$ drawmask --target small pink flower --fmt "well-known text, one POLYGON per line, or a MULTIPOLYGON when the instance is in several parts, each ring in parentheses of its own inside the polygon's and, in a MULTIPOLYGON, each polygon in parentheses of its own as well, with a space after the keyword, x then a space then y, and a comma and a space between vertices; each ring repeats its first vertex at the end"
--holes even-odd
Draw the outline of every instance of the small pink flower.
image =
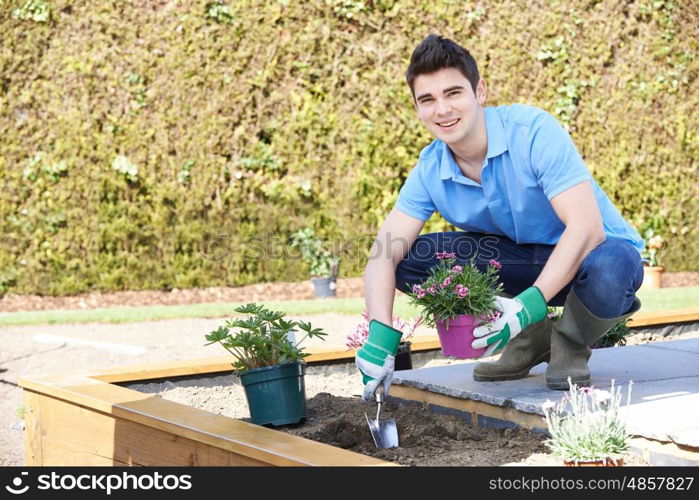
POLYGON ((426 291, 422 289, 417 292, 417 298, 420 299, 424 298, 425 294, 426 296, 426 291))
POLYGON ((455 288, 455 293, 461 298, 463 298, 467 296, 469 292, 468 288, 460 284, 457 284, 455 288))
POLYGON ((450 259, 455 258, 455 253, 449 252, 437 252, 436 255, 437 259, 441 260, 446 259, 450 259))
POLYGON ((346 345, 348 350, 357 349, 361 348, 367 340, 369 332, 369 324, 368 320, 363 320, 365 321, 360 322, 346 338, 346 345))
POLYGON ((420 292, 422 289, 420 285, 416 284, 414 284, 412 288, 412 292, 416 294, 420 292))
POLYGON ((492 259, 489 262, 489 264, 497 269, 501 269, 502 266, 501 263, 496 260, 492 259))
POLYGON ((441 284, 440 287, 443 289, 450 285, 452 281, 452 277, 451 276, 447 276, 441 284))
POLYGON ((458 274, 462 272, 463 272, 463 267, 458 265, 454 266, 453 266, 450 271, 453 274, 458 274))
POLYGON ((432 285, 425 291, 431 295, 435 295, 437 290, 435 289, 437 288, 433 285, 432 285))

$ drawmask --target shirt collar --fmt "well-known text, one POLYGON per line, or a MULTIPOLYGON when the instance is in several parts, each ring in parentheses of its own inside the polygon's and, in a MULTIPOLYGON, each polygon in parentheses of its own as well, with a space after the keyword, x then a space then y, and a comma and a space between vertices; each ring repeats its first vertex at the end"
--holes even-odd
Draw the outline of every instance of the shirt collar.
MULTIPOLYGON (((507 151, 507 146, 503 124, 495 108, 485 107, 484 112, 488 143, 486 160, 497 156, 507 151)), ((444 180, 454 178, 462 175, 460 170, 454 159, 451 151, 446 144, 441 143, 443 150, 440 166, 440 179, 444 180)))
POLYGON ((484 110, 488 142, 487 159, 503 154, 507 149, 507 143, 505 137, 505 133, 503 125, 499 115, 495 109, 487 106, 484 110))

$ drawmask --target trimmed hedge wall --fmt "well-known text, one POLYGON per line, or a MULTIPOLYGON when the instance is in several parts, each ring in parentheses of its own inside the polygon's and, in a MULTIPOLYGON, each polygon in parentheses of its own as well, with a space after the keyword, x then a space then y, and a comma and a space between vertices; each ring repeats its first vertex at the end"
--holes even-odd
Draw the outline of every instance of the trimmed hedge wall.
MULTIPOLYGON (((0 232, 0 292, 68 294, 92 290, 158 289, 247 284, 252 282, 307 279, 307 268, 284 242, 295 229, 311 224, 342 253, 342 274, 354 277, 362 272, 373 235, 390 208, 420 149, 431 140, 416 118, 403 76, 412 48, 430 31, 452 37, 473 52, 490 87, 489 105, 524 102, 549 110, 567 125, 587 163, 622 212, 642 229, 651 226, 669 241, 658 261, 672 270, 697 270, 699 261, 696 238, 699 95, 697 91, 699 8, 694 0, 559 1, 507 0, 499 2, 371 0, 240 0, 224 2, 172 0, 88 1, 7 0, 0 2, 0 232)), ((428 231, 448 228, 436 215, 428 224, 428 231)))

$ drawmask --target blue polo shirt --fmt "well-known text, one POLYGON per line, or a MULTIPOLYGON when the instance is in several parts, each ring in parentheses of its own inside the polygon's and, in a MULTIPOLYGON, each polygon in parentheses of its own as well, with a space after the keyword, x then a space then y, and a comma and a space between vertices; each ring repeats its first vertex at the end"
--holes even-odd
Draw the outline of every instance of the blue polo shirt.
POLYGON ((520 244, 534 243, 556 245, 565 227, 553 210, 550 200, 562 192, 584 181, 591 181, 607 237, 627 240, 641 252, 644 243, 638 234, 623 218, 618 210, 592 177, 566 130, 547 112, 531 106, 516 104, 510 106, 490 107, 484 108, 488 146, 479 184, 463 175, 448 146, 438 139, 422 150, 417 164, 410 173, 399 195, 396 208, 410 216, 426 222, 436 210, 449 222, 462 230, 503 235, 520 244))

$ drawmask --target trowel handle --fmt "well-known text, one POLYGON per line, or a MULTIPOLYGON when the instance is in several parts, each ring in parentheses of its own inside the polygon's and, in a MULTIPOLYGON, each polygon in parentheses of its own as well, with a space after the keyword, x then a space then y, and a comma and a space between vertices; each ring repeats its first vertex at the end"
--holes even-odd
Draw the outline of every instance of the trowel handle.
POLYGON ((380 384, 377 388, 375 392, 375 401, 380 404, 384 402, 384 389, 382 384, 380 384))

